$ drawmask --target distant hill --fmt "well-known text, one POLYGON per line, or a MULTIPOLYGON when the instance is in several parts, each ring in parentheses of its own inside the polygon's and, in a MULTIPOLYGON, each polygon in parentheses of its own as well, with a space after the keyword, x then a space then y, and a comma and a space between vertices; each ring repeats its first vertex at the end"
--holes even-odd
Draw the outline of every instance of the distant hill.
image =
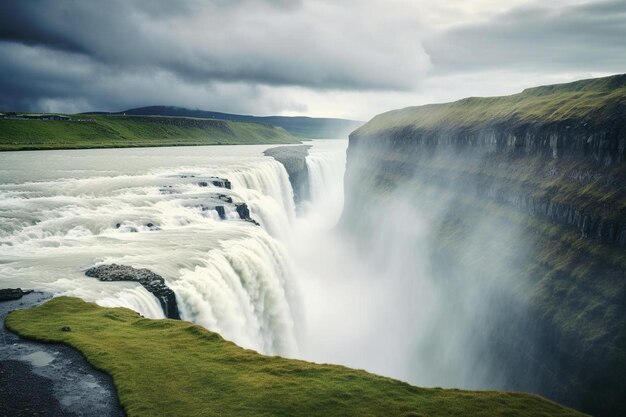
POLYGON ((10 115, 0 115, 0 151, 51 149, 65 149, 129 147, 175 146, 238 144, 277 144, 300 143, 299 139, 289 133, 283 128, 255 123, 248 123, 220 120, 178 117, 148 116, 125 116, 106 114, 92 114, 87 117, 78 118, 73 115, 30 114, 10 115))
POLYGON ((282 116, 259 116, 232 114, 201 110, 194 110, 180 107, 166 106, 151 106, 131 109, 114 114, 173 116, 183 117, 206 118, 253 123, 258 123, 275 126, 283 128, 293 135, 303 138, 311 139, 320 138, 339 138, 346 137, 353 130, 360 126, 363 122, 354 120, 331 118, 317 118, 298 116, 294 117, 282 116))

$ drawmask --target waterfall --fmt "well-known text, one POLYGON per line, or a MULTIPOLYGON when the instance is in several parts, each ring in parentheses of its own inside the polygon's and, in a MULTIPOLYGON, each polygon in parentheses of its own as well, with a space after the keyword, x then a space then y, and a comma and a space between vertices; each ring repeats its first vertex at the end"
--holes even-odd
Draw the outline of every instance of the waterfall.
POLYGON ((75 161, 71 152, 61 151, 32 154, 11 154, 4 160, 7 171, 0 170, 0 286, 30 288, 78 297, 107 306, 128 307, 150 318, 163 318, 163 313, 157 299, 140 285, 130 282, 102 282, 84 276, 83 271, 94 264, 115 263, 147 268, 164 277, 168 286, 176 293, 182 318, 202 325, 243 346, 268 354, 298 355, 298 343, 295 323, 300 320, 298 294, 294 270, 285 244, 295 217, 293 194, 286 171, 280 163, 262 156, 256 147, 221 147, 215 148, 122 150, 81 151, 83 158, 75 161), (244 202, 261 227, 240 219, 235 206, 244 202), (23 173, 27 178, 15 180, 10 171, 26 170, 30 163, 33 171, 23 173), (232 189, 213 185, 215 177, 229 179, 232 189), (111 159, 120 164, 120 172, 109 169, 111 159), (114 158, 102 158, 103 154, 114 154, 114 158), (223 207, 222 220, 216 206, 223 207))
POLYGON ((331 229, 341 213, 346 142, 342 141, 316 141, 306 160, 310 178, 310 199, 303 214, 297 219, 289 177, 283 165, 271 158, 262 156, 259 147, 232 147, 126 150, 60 151, 26 154, 3 154, 5 170, 0 167, 0 285, 44 290, 59 295, 77 296, 104 306, 130 308, 149 318, 164 318, 158 299, 134 282, 103 282, 84 276, 84 270, 94 265, 114 263, 149 269, 165 278, 167 285, 175 292, 182 318, 199 324, 242 346, 268 354, 298 356, 305 321, 297 278, 307 274, 294 261, 299 259, 298 251, 307 241, 302 228, 331 229), (245 202, 258 226, 241 219, 235 206, 245 202), (231 189, 220 186, 222 179, 230 180, 231 189), (111 163, 119 164, 112 171, 111 163))
POLYGON ((328 227, 334 226, 339 219, 343 206, 343 174, 345 169, 346 157, 345 151, 346 143, 343 141, 334 141, 321 149, 314 147, 310 150, 306 158, 306 163, 309 175, 310 195, 310 200, 306 204, 305 211, 307 217, 316 216, 321 219, 323 219, 323 223, 328 227))

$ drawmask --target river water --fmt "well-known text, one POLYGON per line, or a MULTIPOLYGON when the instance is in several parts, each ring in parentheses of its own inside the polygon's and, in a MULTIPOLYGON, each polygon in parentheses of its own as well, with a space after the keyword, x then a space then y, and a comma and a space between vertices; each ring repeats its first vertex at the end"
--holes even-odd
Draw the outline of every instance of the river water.
POLYGON ((93 265, 115 263, 150 269, 163 277, 176 294, 183 319, 195 322, 243 346, 268 354, 302 357, 307 337, 307 308, 301 286, 307 264, 302 261, 310 247, 310 239, 332 228, 339 218, 342 206, 346 140, 320 140, 313 142, 307 162, 310 172, 311 196, 297 217, 287 173, 281 164, 261 153, 270 146, 226 146, 12 152, 0 154, 0 287, 22 287, 79 297, 102 305, 128 307, 150 318, 163 318, 163 313, 157 299, 140 285, 132 282, 102 282, 85 276, 84 271, 93 265), (240 219, 234 203, 246 203, 259 226, 240 219), (232 190, 213 185, 214 177, 228 179, 232 184, 232 190), (224 207, 223 220, 215 208, 218 204, 224 207))

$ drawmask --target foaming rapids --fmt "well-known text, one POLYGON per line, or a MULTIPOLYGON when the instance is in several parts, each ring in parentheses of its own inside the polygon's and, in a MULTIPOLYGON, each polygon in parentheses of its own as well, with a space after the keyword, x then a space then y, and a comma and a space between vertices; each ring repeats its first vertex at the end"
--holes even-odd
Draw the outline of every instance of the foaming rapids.
POLYGON ((3 155, 0 173, 0 286, 30 288, 79 297, 106 306, 128 307, 150 318, 163 318, 163 312, 156 298, 141 286, 131 282, 102 282, 84 276, 84 270, 96 264, 115 263, 150 269, 164 277, 168 286, 176 293, 182 318, 202 325, 241 345, 264 353, 294 356, 298 354, 298 340, 295 323, 299 320, 298 294, 294 270, 285 243, 295 216, 293 196, 286 171, 280 163, 261 155, 264 146, 234 147, 133 149, 7 153, 3 155), (236 205, 245 203, 258 226, 241 218, 236 205), (215 183, 215 178, 229 179, 232 190, 215 183))

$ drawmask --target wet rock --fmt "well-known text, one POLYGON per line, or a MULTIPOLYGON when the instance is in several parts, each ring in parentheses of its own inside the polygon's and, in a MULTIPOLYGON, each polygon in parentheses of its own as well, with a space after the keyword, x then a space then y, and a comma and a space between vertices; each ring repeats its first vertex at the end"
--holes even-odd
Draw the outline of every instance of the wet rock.
POLYGON ((222 218, 222 220, 226 219, 226 215, 224 206, 216 206, 215 209, 217 212, 221 220, 222 218))
POLYGON ((250 217, 250 211, 246 203, 236 203, 235 205, 237 213, 238 213, 241 220, 247 221, 254 224, 258 226, 260 226, 260 224, 256 221, 250 217))
POLYGON ((160 187, 159 192, 164 195, 178 194, 179 192, 178 190, 174 189, 174 187, 170 185, 166 185, 168 186, 164 186, 160 187))
POLYGON ((231 189, 232 186, 230 181, 226 179, 217 179, 212 181, 212 184, 215 186, 223 188, 231 189))
MULTIPOLYGON (((68 417, 72 416, 93 417, 122 417, 126 415, 119 403, 114 385, 110 376, 93 368, 78 351, 66 345, 35 342, 19 337, 0 324, 0 416, 18 417, 25 416, 68 417), (47 358, 41 362, 36 358, 47 358)), ((6 315, 13 310, 33 307, 50 298, 50 294, 34 292, 24 295, 21 299, 0 303, 0 323, 4 323, 6 315)))
POLYGON ((23 290, 20 288, 7 288, 5 289, 0 289, 0 301, 5 301, 16 300, 22 298, 23 296, 32 292, 32 290, 23 290))
POLYGON ((230 203, 231 203, 232 205, 233 201, 232 197, 222 194, 220 194, 217 198, 225 202, 230 203))
POLYGON ((151 222, 148 222, 145 226, 151 230, 151 231, 155 231, 160 230, 160 227, 151 222))
POLYGON ((132 281, 137 282, 144 286, 147 290, 157 297, 160 303, 166 317, 174 319, 180 319, 180 314, 177 305, 175 293, 166 285, 163 277, 145 268, 139 269, 129 266, 114 264, 102 265, 88 269, 85 273, 86 276, 93 277, 105 282, 120 281, 132 281))
POLYGON ((205 181, 201 181, 197 182, 197 185, 201 187, 208 187, 209 185, 210 184, 216 187, 231 189, 232 185, 230 181, 228 179, 213 177, 212 177, 208 179, 210 180, 205 181))
POLYGON ((283 165, 287 171, 294 194, 294 202, 299 203, 309 198, 309 175, 306 163, 306 159, 310 145, 301 145, 297 146, 282 146, 265 150, 264 155, 272 157, 283 165))

